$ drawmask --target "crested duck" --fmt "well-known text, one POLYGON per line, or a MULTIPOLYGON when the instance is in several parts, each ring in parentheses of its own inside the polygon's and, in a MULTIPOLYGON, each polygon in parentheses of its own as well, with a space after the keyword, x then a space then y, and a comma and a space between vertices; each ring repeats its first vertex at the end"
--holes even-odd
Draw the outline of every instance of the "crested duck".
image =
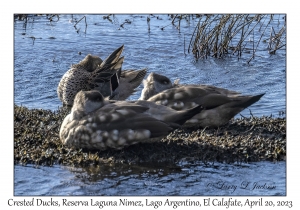
POLYGON ((264 94, 254 95, 256 96, 246 95, 242 95, 241 93, 209 85, 179 85, 177 80, 173 85, 168 77, 154 73, 151 73, 143 83, 144 87, 140 100, 145 100, 153 102, 157 104, 167 106, 176 110, 182 110, 189 109, 196 105, 202 105, 203 109, 200 113, 196 115, 191 119, 186 122, 186 125, 198 125, 202 127, 218 127, 225 124, 237 114, 246 108, 258 101, 264 94))
POLYGON ((106 100, 99 91, 95 90, 89 91, 80 91, 76 94, 73 107, 70 114, 65 117, 61 126, 59 135, 62 142, 66 145, 72 147, 99 150, 104 150, 108 148, 122 149, 123 147, 141 142, 150 142, 157 141, 182 125, 186 121, 202 110, 202 106, 196 106, 191 109, 181 111, 177 111, 162 105, 158 105, 149 101, 112 101, 106 100))
POLYGON ((62 101, 64 105, 72 106, 76 94, 81 90, 90 90, 94 89, 100 91, 103 96, 108 98, 120 100, 124 100, 130 96, 140 84, 145 76, 147 71, 146 69, 136 70, 125 70, 121 71, 121 69, 124 58, 120 56, 124 48, 123 44, 122 46, 117 49, 103 61, 100 57, 88 54, 84 59, 77 64, 72 65, 70 69, 64 74, 59 83, 57 90, 58 97, 62 101))

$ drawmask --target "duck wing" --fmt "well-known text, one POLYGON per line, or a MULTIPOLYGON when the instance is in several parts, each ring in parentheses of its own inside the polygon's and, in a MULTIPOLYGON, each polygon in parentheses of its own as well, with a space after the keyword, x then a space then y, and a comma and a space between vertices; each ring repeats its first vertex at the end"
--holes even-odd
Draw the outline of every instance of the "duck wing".
POLYGON ((103 150, 109 148, 121 149, 125 146, 135 144, 141 142, 147 142, 160 139, 157 137, 163 137, 175 129, 167 123, 156 119, 146 114, 142 113, 142 109, 140 110, 130 107, 120 107, 116 106, 112 108, 109 106, 104 106, 95 112, 88 114, 78 121, 74 120, 67 125, 64 126, 64 129, 61 133, 62 141, 65 145, 80 148, 103 150))
POLYGON ((124 48, 124 45, 123 45, 117 49, 112 53, 101 63, 100 68, 105 68, 110 65, 117 62, 119 59, 122 52, 124 48))
POLYGON ((113 89, 113 93, 110 98, 110 99, 119 100, 124 100, 126 99, 136 91, 136 89, 141 83, 143 79, 147 72, 147 69, 142 69, 140 70, 125 70, 121 71, 121 73, 118 79, 119 83, 117 88, 115 89, 113 89))
POLYGON ((164 105, 172 108, 178 110, 182 110, 190 108, 197 104, 202 105, 204 109, 211 109, 227 104, 231 104, 229 106, 233 106, 237 107, 238 106, 246 108, 254 103, 260 99, 264 94, 262 94, 255 96, 244 96, 240 95, 228 96, 219 92, 218 89, 202 88, 204 87, 193 85, 189 85, 187 86, 183 86, 166 90, 148 99, 148 101, 156 102, 158 104, 164 105))
POLYGON ((101 92, 101 94, 105 97, 112 95, 113 91, 111 80, 117 72, 121 70, 124 59, 124 57, 122 57, 118 59, 116 63, 112 63, 101 67, 101 65, 93 72, 89 79, 88 83, 88 87, 91 89, 97 90, 101 92))

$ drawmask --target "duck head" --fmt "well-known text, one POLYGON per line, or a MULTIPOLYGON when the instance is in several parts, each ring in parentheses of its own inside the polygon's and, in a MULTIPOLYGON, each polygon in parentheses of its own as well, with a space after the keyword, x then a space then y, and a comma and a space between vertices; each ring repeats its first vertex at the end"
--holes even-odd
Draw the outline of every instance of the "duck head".
POLYGON ((72 119, 78 119, 85 115, 86 115, 104 106, 105 102, 104 98, 100 92, 96 90, 92 90, 90 91, 79 91, 76 95, 74 101, 74 103, 72 109, 72 115, 73 115, 72 119))
POLYGON ((72 66, 74 69, 74 67, 76 68, 80 67, 89 72, 91 72, 95 70, 103 61, 100 57, 89 54, 84 58, 84 59, 79 62, 79 63, 72 66))
POLYGON ((164 90, 169 89, 173 87, 173 85, 171 81, 168 77, 154 73, 150 73, 146 80, 143 80, 143 83, 144 87, 141 95, 140 100, 146 100, 150 98, 151 96, 155 95, 160 92, 164 90))

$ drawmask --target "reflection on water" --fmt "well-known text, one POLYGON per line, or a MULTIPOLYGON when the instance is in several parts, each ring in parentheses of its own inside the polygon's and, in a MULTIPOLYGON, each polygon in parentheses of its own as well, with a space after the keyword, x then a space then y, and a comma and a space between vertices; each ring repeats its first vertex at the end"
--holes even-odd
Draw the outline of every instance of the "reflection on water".
POLYGON ((177 166, 163 165, 129 165, 121 164, 84 168, 76 168, 60 166, 35 168, 30 165, 26 167, 15 165, 15 195, 87 195, 229 195, 286 195, 286 179, 285 162, 272 163, 268 162, 264 162, 236 165, 222 164, 218 163, 205 165, 199 162, 192 164, 182 163, 177 166))
MULTIPOLYGON (((149 72, 155 72, 166 75, 173 80, 180 78, 181 83, 198 83, 214 85, 248 94, 266 93, 262 99, 250 107, 252 113, 256 116, 268 115, 272 114, 277 116, 280 111, 286 111, 286 51, 279 51, 274 55, 265 54, 261 51, 249 65, 245 62, 251 57, 246 55, 238 61, 235 56, 224 59, 208 59, 195 62, 193 56, 186 53, 188 42, 196 24, 193 20, 182 22, 180 32, 170 24, 171 20, 167 15, 157 15, 151 17, 149 33, 146 15, 116 15, 109 21, 100 15, 86 15, 87 28, 84 21, 79 22, 74 29, 74 19, 78 20, 84 15, 61 15, 58 22, 50 22, 41 17, 35 17, 34 21, 29 20, 26 25, 21 21, 16 21, 14 25, 14 103, 32 108, 39 108, 55 110, 62 105, 57 96, 56 89, 60 79, 72 64, 77 63, 90 53, 104 58, 123 43, 125 47, 123 54, 125 58, 123 69, 139 69, 147 67, 149 72), (128 18, 127 23, 120 27, 128 18)), ((83 169, 59 166, 34 168, 15 165, 14 182, 15 195, 286 195, 286 177, 285 170, 286 166, 285 162, 274 163, 266 162, 237 165, 218 164, 206 165, 198 162, 194 164, 181 163, 175 166, 163 165, 120 165, 93 167, 83 169)), ((139 98, 142 87, 128 99, 134 100, 139 98)), ((249 116, 249 108, 240 113, 245 116, 249 116)), ((279 30, 277 25, 271 25, 275 31, 279 30)), ((254 37, 257 41, 260 37, 254 37)))

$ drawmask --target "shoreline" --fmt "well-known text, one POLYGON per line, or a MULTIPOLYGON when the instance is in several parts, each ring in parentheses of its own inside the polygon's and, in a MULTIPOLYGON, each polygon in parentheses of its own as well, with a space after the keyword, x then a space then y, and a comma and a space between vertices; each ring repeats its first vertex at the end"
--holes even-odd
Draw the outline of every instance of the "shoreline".
POLYGON ((269 161, 285 161, 286 157, 286 118, 258 117, 251 117, 234 119, 226 125, 215 129, 194 127, 183 127, 174 131, 160 141, 152 143, 137 144, 129 146, 120 150, 109 149, 102 151, 89 151, 85 150, 68 148, 62 144, 59 138, 59 130, 63 119, 68 114, 68 110, 64 108, 54 111, 39 109, 29 109, 25 107, 14 105, 14 164, 19 164, 24 165, 29 164, 51 166, 55 164, 59 164, 69 166, 80 166, 99 165, 107 163, 126 163, 130 164, 143 163, 157 163, 164 162, 173 164, 183 160, 188 161, 216 162, 227 163, 246 162, 269 161))

